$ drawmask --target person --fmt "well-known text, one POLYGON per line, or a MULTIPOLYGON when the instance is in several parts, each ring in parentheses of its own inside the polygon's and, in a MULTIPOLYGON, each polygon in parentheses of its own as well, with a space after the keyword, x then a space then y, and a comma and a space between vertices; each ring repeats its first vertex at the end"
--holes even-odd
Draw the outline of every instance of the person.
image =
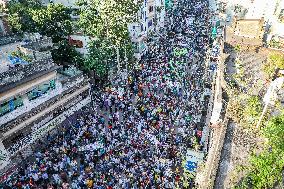
POLYGON ((49 136, 50 145, 41 153, 36 153, 36 161, 23 168, 31 178, 31 186, 37 180, 38 184, 49 182, 47 188, 52 188, 51 183, 55 183, 55 187, 70 188, 109 188, 182 188, 183 171, 173 174, 176 167, 181 167, 181 161, 177 152, 186 152, 187 147, 193 148, 192 144, 201 139, 203 129, 196 126, 200 114, 206 106, 200 98, 203 92, 205 69, 203 63, 208 42, 208 38, 203 31, 207 31, 207 4, 205 0, 189 1, 180 1, 176 9, 169 15, 172 22, 166 29, 172 33, 168 36, 152 44, 144 58, 139 63, 140 67, 129 74, 129 78, 118 78, 102 92, 98 94, 98 109, 94 112, 78 112, 74 121, 70 123, 63 123, 62 130, 56 133, 54 137, 49 136), (191 33, 186 33, 186 24, 181 22, 190 14, 198 17, 191 33), (175 53, 175 49, 182 40, 189 44, 185 49, 193 48, 196 53, 175 53), (42 180, 33 175, 40 169, 42 180), (169 69, 171 63, 174 69, 169 69), (183 63, 187 60, 189 64, 183 63), (180 32, 184 35, 179 36, 180 32))

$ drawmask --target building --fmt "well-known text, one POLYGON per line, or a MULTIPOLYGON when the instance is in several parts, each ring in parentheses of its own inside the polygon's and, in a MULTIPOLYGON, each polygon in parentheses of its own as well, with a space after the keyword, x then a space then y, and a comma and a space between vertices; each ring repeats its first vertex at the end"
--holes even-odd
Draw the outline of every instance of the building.
POLYGON ((0 0, 0 5, 4 7, 5 9, 7 2, 10 0, 0 0))
MULTIPOLYGON (((137 22, 128 24, 128 28, 130 35, 131 39, 134 44, 136 52, 135 55, 139 59, 143 53, 147 51, 147 47, 145 42, 147 38, 151 32, 159 32, 164 26, 166 10, 165 9, 165 0, 144 0, 137 14, 137 22)), ((75 33, 72 35, 68 36, 70 44, 75 44, 77 51, 85 55, 88 54, 88 44, 92 39, 89 37, 85 36, 81 33, 75 33)), ((42 4, 46 5, 51 2, 56 3, 60 3, 67 7, 71 7, 74 10, 71 16, 73 17, 75 22, 79 17, 76 11, 80 8, 76 4, 76 0, 42 0, 42 4)), ((175 1, 168 1, 167 0, 168 4, 173 4, 175 1)))
POLYGON ((132 42, 135 44, 135 48, 136 52, 135 55, 138 59, 147 51, 147 47, 145 42, 148 36, 153 32, 155 32, 159 33, 160 31, 164 26, 166 10, 165 9, 165 0, 144 0, 142 5, 140 9, 137 14, 137 22, 129 24, 128 28, 132 42))
POLYGON ((235 21, 234 26, 235 24, 234 33, 237 37, 238 36, 246 38, 249 38, 262 39, 264 34, 264 29, 263 27, 264 23, 264 19, 263 17, 260 19, 240 19, 235 21))
POLYGON ((73 67, 65 69, 53 63, 49 51, 53 44, 49 38, 42 38, 28 43, 19 42, 14 44, 5 45, 0 47, 2 54, 0 67, 0 154, 0 170, 14 160, 20 152, 24 156, 28 156, 31 151, 32 144, 39 138, 58 126, 59 124, 76 111, 91 103, 89 92, 90 87, 88 80, 83 76, 82 72, 73 67))

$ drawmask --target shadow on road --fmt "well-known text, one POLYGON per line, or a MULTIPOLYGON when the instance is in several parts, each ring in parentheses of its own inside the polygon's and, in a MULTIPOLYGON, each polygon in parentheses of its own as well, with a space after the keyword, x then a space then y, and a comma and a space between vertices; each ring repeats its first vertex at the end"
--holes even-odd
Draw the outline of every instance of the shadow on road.
POLYGON ((224 142, 224 145, 221 154, 220 161, 216 177, 215 181, 215 185, 214 188, 217 189, 226 189, 225 186, 225 181, 227 176, 229 175, 230 171, 231 152, 232 148, 233 137, 232 137, 235 130, 235 124, 230 121, 228 125, 224 142))

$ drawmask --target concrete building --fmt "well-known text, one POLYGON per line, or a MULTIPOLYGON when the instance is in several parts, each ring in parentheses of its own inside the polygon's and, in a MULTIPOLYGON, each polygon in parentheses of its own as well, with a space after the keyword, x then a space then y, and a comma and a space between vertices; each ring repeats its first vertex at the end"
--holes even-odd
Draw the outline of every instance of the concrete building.
POLYGON ((10 28, 8 24, 7 17, 7 15, 2 13, 0 13, 0 36, 4 36, 9 34, 10 32, 10 28))
POLYGON ((142 5, 140 9, 137 14, 137 22, 129 24, 128 29, 129 30, 131 39, 135 45, 136 52, 135 55, 139 60, 141 56, 142 55, 147 51, 147 47, 145 42, 150 33, 155 32, 159 32, 161 28, 163 28, 164 27, 165 15, 166 14, 165 9, 165 0, 144 0, 142 5))
MULTIPOLYGON (((143 53, 146 52, 147 48, 145 41, 150 33, 155 31, 159 32, 160 29, 164 27, 165 15, 166 14, 165 9, 165 0, 144 0, 137 14, 137 22, 129 24, 128 29, 129 30, 131 39, 134 44, 136 52, 135 54, 137 58, 140 58, 143 53)), ((77 51, 85 55, 88 53, 88 48, 87 46, 91 39, 89 37, 85 36, 80 33, 75 33, 69 37, 69 41, 83 45, 76 46, 77 51)), ((47 4, 51 2, 56 3, 61 3, 66 6, 74 9, 74 12, 80 8, 76 4, 76 0, 42 0, 43 4, 47 5, 47 4)), ((75 19, 79 19, 78 15, 74 14, 71 16, 75 19)))
POLYGON ((9 164, 15 159, 19 152, 24 156, 28 156, 31 152, 31 146, 36 140, 55 128, 68 117, 78 110, 91 103, 89 92, 89 81, 83 76, 82 72, 73 68, 64 69, 54 64, 51 58, 49 50, 52 46, 51 40, 47 38, 43 38, 34 42, 24 43, 9 44, 0 47, 2 53, 0 67, 0 160, 0 170, 9 164), (13 51, 17 51, 18 57, 14 55, 13 51))

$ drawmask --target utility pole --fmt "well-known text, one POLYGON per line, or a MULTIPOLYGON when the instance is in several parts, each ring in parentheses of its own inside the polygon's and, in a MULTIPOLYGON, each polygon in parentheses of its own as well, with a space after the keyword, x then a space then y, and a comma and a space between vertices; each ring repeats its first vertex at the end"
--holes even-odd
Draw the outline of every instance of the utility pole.
POLYGON ((120 74, 120 70, 121 64, 120 66, 120 61, 119 48, 116 46, 115 45, 117 57, 117 71, 118 69, 117 73, 120 74))
POLYGON ((264 116, 266 113, 269 105, 271 104, 273 105, 274 103, 272 98, 274 97, 275 93, 276 90, 280 88, 281 88, 281 85, 282 87, 284 81, 284 77, 280 77, 276 79, 271 83, 269 88, 267 92, 264 97, 263 101, 265 102, 265 105, 261 115, 256 126, 256 128, 259 128, 260 125, 264 116))

